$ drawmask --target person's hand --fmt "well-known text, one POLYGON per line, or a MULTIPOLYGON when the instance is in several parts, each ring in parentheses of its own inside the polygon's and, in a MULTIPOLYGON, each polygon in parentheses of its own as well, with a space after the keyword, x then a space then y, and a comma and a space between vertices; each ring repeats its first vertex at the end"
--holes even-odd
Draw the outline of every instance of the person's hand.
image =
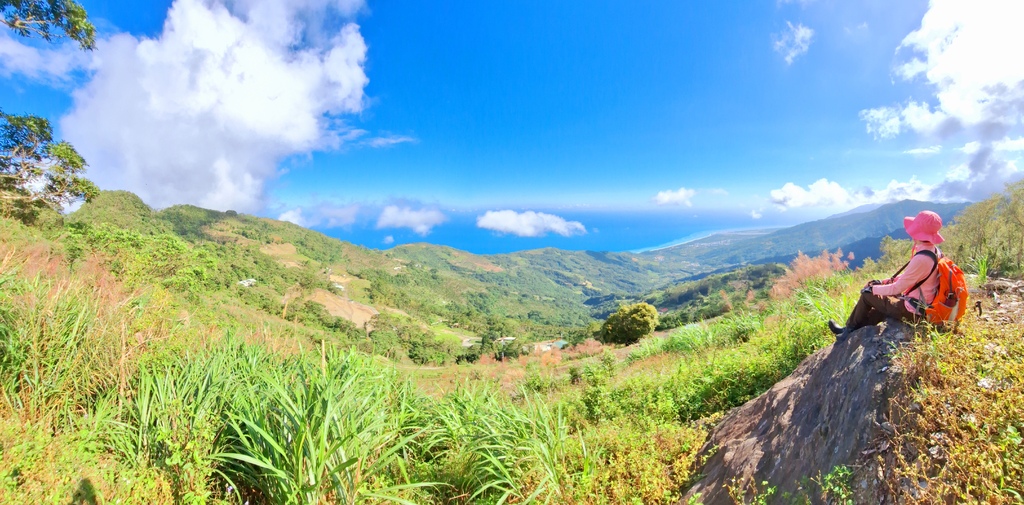
POLYGON ((873 285, 869 283, 868 285, 864 286, 861 291, 862 294, 873 294, 873 285))
POLYGON ((868 280, 867 286, 872 286, 884 284, 884 282, 879 280, 870 280, 869 282, 868 280))

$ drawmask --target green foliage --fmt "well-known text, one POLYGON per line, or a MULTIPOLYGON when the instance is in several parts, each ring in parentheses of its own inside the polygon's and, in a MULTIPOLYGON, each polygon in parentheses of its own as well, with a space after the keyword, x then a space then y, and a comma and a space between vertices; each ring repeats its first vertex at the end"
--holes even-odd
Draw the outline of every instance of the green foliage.
POLYGON ((143 235, 135 231, 107 225, 96 226, 78 225, 68 228, 67 247, 72 259, 83 258, 87 253, 100 254, 108 257, 111 270, 130 287, 138 287, 155 283, 180 292, 196 294, 211 285, 210 271, 214 268, 214 260, 203 250, 192 247, 176 236, 167 234, 153 235, 143 235))
POLYGON ((173 230, 164 222, 156 217, 151 208, 147 205, 136 195, 127 191, 104 191, 99 192, 93 199, 85 203, 77 210, 65 218, 65 222, 69 224, 85 224, 94 225, 105 224, 118 228, 136 231, 142 234, 149 235, 164 233, 169 233, 173 230))
POLYGON ((743 480, 733 477, 727 487, 728 492, 730 497, 734 503, 748 505, 767 505, 772 502, 771 498, 776 494, 777 488, 773 486, 769 486, 767 481, 761 481, 758 487, 753 480, 743 480))
POLYGON ((785 268, 779 264, 771 264, 750 266, 719 274, 715 274, 696 280, 682 282, 647 294, 643 299, 654 306, 670 311, 659 318, 658 329, 670 329, 692 322, 696 322, 717 317, 729 311, 734 307, 741 307, 755 300, 764 300, 773 280, 785 273, 785 268))
POLYGON ((981 267, 977 262, 983 257, 986 277, 990 271, 1002 275, 1019 275, 1024 272, 1024 180, 1009 184, 1003 194, 997 194, 986 200, 972 205, 957 215, 955 223, 943 232, 948 241, 941 246, 944 252, 965 265, 973 265, 976 272, 980 272, 981 267))
POLYGON ((978 284, 982 284, 987 283, 989 266, 988 256, 983 255, 969 259, 968 267, 977 275, 977 280, 978 284))
POLYGON ((95 42, 95 28, 88 19, 85 9, 75 0, 0 0, 0 22, 21 36, 38 36, 48 41, 65 37, 78 42, 82 49, 93 49, 95 42))
POLYGON ((593 455, 579 439, 571 434, 569 420, 561 406, 551 406, 542 398, 526 395, 521 406, 512 404, 496 391, 486 388, 465 388, 448 395, 425 413, 420 423, 427 424, 426 435, 420 444, 420 454, 432 464, 418 468, 424 480, 445 483, 435 488, 433 503, 490 503, 523 502, 566 503, 570 501, 580 483, 592 476, 596 466, 593 455))
POLYGON ((849 466, 841 465, 835 467, 826 475, 821 479, 820 484, 826 502, 841 505, 854 505, 852 485, 852 471, 849 466))
POLYGON ((606 320, 602 328, 602 336, 603 342, 608 343, 629 345, 652 333, 657 325, 658 316, 655 308, 646 302, 623 306, 606 320))
POLYGON ((725 347, 748 341, 763 330, 763 320, 755 313, 734 313, 717 320, 714 324, 700 323, 693 323, 672 332, 667 337, 647 339, 627 356, 626 363, 633 363, 664 353, 681 354, 692 354, 699 351, 716 347, 725 347))
POLYGON ((407 388, 400 387, 393 376, 351 353, 343 355, 332 354, 320 368, 299 362, 285 369, 271 369, 255 375, 256 385, 237 401, 228 423, 227 448, 214 457, 224 463, 231 483, 254 490, 271 502, 286 504, 317 503, 330 499, 346 503, 370 501, 397 501, 401 490, 429 485, 425 483, 394 482, 396 468, 408 445, 422 430, 412 424, 414 415, 407 388))
MULTIPOLYGON (((84 467, 116 469, 94 476, 101 498, 186 503, 296 503, 320 501, 430 503, 676 503, 691 476, 699 449, 719 414, 752 398, 792 371, 805 356, 832 341, 823 322, 849 308, 841 294, 859 283, 848 274, 806 283, 792 299, 764 301, 763 311, 734 310, 713 321, 682 327, 667 337, 647 339, 622 365, 613 353, 575 363, 567 379, 529 365, 510 395, 481 377, 438 399, 418 392, 383 361, 351 350, 352 343, 398 359, 449 363, 462 352, 452 337, 445 344, 414 315, 383 312, 369 326, 370 336, 349 326, 333 330, 322 306, 296 298, 290 306, 291 323, 259 313, 274 312, 282 289, 317 286, 327 274, 319 264, 284 269, 250 243, 174 242, 164 236, 79 223, 69 228, 63 248, 77 258, 71 267, 58 256, 48 257, 40 233, 8 221, 0 221, 0 440, 25 439, 21 444, 4 444, 0 458, 35 458, 0 470, 0 497, 29 502, 35 498, 13 471, 64 473, 69 466, 42 467, 43 452, 25 447, 69 442, 84 467), (208 258, 207 276, 191 292, 163 282, 188 265, 200 264, 208 258), (230 281, 251 269, 261 278, 256 285, 245 289, 230 281), (223 328, 243 328, 251 317, 267 325, 234 333, 223 328), (153 259, 132 258, 131 249, 152 249, 153 259)), ((972 495, 942 494, 953 501, 1014 496, 1022 470, 1020 404, 1012 389, 983 390, 979 377, 1010 386, 1022 361, 1017 327, 1008 325, 999 335, 976 333, 919 342, 920 361, 902 362, 925 413, 907 430, 914 447, 925 448, 936 431, 960 444, 945 466, 933 466, 927 453, 901 470, 911 479, 939 476, 951 485, 930 484, 929 489, 972 490, 972 495), (961 416, 977 415, 977 426, 961 416)), ((509 334, 528 339, 561 334, 562 328, 539 326, 524 315, 471 313, 484 345, 509 334)), ((772 490, 763 486, 737 488, 747 500, 771 500, 772 490)), ((834 499, 841 499, 842 476, 834 471, 826 486, 834 499)), ((409 279, 445 278, 451 271, 422 268, 409 279)), ((56 484, 63 502, 74 486, 56 484)), ((450 290, 446 280, 431 286, 450 290)))
POLYGON ((1024 376, 1024 341, 1020 338, 1022 325, 976 319, 969 314, 962 323, 958 333, 926 333, 894 357, 894 365, 905 370, 899 392, 908 396, 896 412, 896 434, 890 439, 895 460, 886 471, 892 471, 889 485, 896 483, 896 499, 933 503, 947 502, 966 503, 1018 503, 1024 495, 1024 392, 1018 379, 1024 376), (899 487, 898 482, 923 483, 919 486, 899 487))
POLYGON ((80 200, 91 200, 98 192, 98 188, 82 176, 86 166, 85 161, 68 142, 53 140, 50 122, 44 118, 31 115, 12 115, 0 111, 0 216, 12 217, 31 224, 42 209, 62 210, 65 206, 80 200))

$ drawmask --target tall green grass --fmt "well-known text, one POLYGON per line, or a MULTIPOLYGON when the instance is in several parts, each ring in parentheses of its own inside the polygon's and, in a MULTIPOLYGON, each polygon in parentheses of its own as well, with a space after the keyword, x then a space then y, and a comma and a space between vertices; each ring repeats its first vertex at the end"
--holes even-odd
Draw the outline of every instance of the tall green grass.
POLYGON ((256 385, 233 406, 229 421, 230 441, 226 450, 215 457, 225 463, 225 474, 235 485, 253 488, 272 503, 320 503, 326 500, 354 505, 368 499, 408 503, 401 495, 404 490, 431 485, 427 482, 407 483, 403 457, 410 442, 420 434, 422 427, 414 426, 409 387, 398 382, 394 373, 370 364, 369 359, 351 352, 333 353, 321 365, 293 360, 292 366, 273 369, 255 375, 256 385))
MULTIPOLYGON (((690 421, 715 415, 758 395, 792 370, 809 353, 830 341, 823 320, 847 310, 851 301, 835 295, 834 285, 807 285, 793 299, 772 301, 763 312, 734 312, 712 322, 681 328, 665 339, 650 339, 626 359, 634 365, 655 354, 673 355, 662 373, 639 373, 641 366, 623 368, 611 352, 582 372, 583 387, 553 387, 540 396, 524 387, 511 394, 483 381, 472 382, 439 399, 425 396, 399 377, 393 368, 355 351, 331 347, 281 353, 248 341, 248 335, 201 321, 189 300, 157 284, 130 292, 106 270, 81 261, 75 272, 53 254, 7 248, 0 256, 0 427, 40 426, 40 437, 76 441, 91 459, 109 461, 119 474, 147 480, 129 484, 127 478, 103 483, 107 499, 193 503, 302 504, 319 503, 670 503, 677 499, 708 428, 690 421)), ((54 473, 77 471, 66 466, 51 468, 54 473)))
POLYGON ((733 345, 747 341, 763 329, 763 320, 759 314, 751 312, 739 312, 722 317, 711 323, 692 323, 675 330, 665 338, 649 337, 627 355, 626 363, 630 364, 654 356, 667 353, 676 354, 690 354, 705 349, 733 345))

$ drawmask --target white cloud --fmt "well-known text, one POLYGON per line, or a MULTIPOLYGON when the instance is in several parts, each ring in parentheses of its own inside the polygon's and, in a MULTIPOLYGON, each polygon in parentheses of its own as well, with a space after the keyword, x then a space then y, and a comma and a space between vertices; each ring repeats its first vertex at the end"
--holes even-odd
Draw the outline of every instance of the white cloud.
POLYGON ((67 80, 72 72, 86 68, 89 62, 89 55, 74 43, 66 43, 56 47, 49 47, 39 48, 23 43, 11 36, 10 31, 5 28, 0 30, 0 76, 7 78, 15 75, 19 75, 35 80, 58 82, 67 80))
POLYGON ((90 164, 89 176, 102 187, 130 189, 156 207, 189 202, 209 208, 253 211, 263 207, 265 183, 279 175, 277 164, 286 157, 334 147, 354 137, 337 115, 362 112, 367 78, 363 69, 367 48, 357 24, 345 21, 363 6, 363 0, 174 0, 161 33, 154 39, 120 34, 98 42, 91 81, 73 94, 74 106, 61 123, 65 138, 74 143, 90 164))
POLYGON ((385 245, 389 245, 394 243, 395 241, 394 237, 390 235, 384 237, 383 242, 385 245))
POLYGON ((290 222, 299 226, 303 226, 304 227, 308 226, 307 221, 302 217, 302 208, 295 208, 284 212, 278 216, 277 220, 290 222))
POLYGON ((903 154, 908 154, 916 156, 928 156, 936 154, 941 152, 942 146, 940 145, 935 145, 933 146, 920 148, 916 148, 903 151, 903 154))
POLYGON ((707 193, 711 195, 718 196, 728 196, 728 191, 722 188, 712 188, 714 189, 707 190, 707 193))
POLYGON ((520 213, 512 210, 502 210, 500 211, 488 211, 483 215, 477 217, 477 226, 481 228, 499 232, 512 234, 523 237, 539 237, 551 232, 567 237, 575 235, 586 234, 586 227, 578 221, 568 221, 561 217, 551 214, 528 211, 520 213))
POLYGON ((1005 124, 1019 122, 1024 111, 1018 107, 1024 100, 1024 62, 1014 54, 1014 48, 1024 46, 1024 31, 1020 30, 1019 21, 1024 15, 1024 4, 1016 0, 980 0, 972 2, 963 2, 955 0, 933 0, 922 20, 920 28, 906 35, 899 48, 908 50, 915 56, 895 69, 898 75, 907 80, 921 76, 936 90, 937 110, 965 126, 974 126, 992 122, 1005 124))
POLYGON ((1006 138, 1000 141, 995 142, 993 146, 997 151, 1011 152, 1024 151, 1024 137, 1019 137, 1015 139, 1006 138))
POLYGON ((415 137, 398 135, 386 135, 368 139, 362 143, 374 148, 382 148, 391 147, 398 144, 405 143, 414 143, 418 141, 415 137))
POLYGON ((324 227, 329 228, 334 228, 348 226, 354 223, 360 209, 359 205, 337 206, 327 204, 323 204, 315 209, 318 216, 319 216, 324 227))
POLYGON ((307 207, 298 207, 285 211, 279 216, 277 220, 287 221, 305 227, 312 227, 321 226, 325 228, 335 228, 347 226, 354 223, 360 209, 358 205, 339 206, 327 203, 322 203, 318 205, 307 207))
POLYGON ((964 153, 970 155, 977 153, 981 148, 981 143, 977 141, 972 141, 967 143, 961 148, 959 150, 964 153))
POLYGON ((773 36, 773 44, 774 50, 783 56, 787 64, 792 64, 795 58, 807 52, 815 31, 799 23, 796 26, 787 20, 787 29, 773 36))
POLYGON ((851 199, 849 192, 835 182, 822 178, 809 185, 807 189, 788 181, 782 188, 769 191, 772 202, 783 209, 801 207, 829 206, 846 205, 851 199))
POLYGON ((683 187, 681 187, 677 190, 667 190, 658 192, 653 198, 652 201, 658 205, 679 205, 692 206, 691 200, 696 193, 696 190, 683 187))
POLYGON ((880 107, 860 111, 859 116, 861 120, 865 121, 867 132, 873 135, 876 139, 885 138, 892 138, 899 134, 901 129, 900 110, 893 107, 880 107))
POLYGON ((380 229, 385 228, 409 228, 423 236, 429 234, 432 228, 447 221, 447 217, 437 209, 424 209, 414 210, 406 206, 400 207, 396 205, 391 205, 384 208, 378 219, 376 227, 380 229))
POLYGON ((822 178, 805 188, 789 182, 779 189, 770 191, 771 201, 781 210, 802 207, 850 207, 873 203, 889 203, 909 199, 925 201, 959 201, 975 199, 977 195, 966 195, 949 191, 950 187, 963 180, 962 170, 949 172, 943 182, 935 184, 927 184, 915 177, 911 177, 909 181, 892 180, 881 190, 866 188, 851 190, 842 187, 839 183, 822 178))
POLYGON ((751 217, 756 220, 760 219, 764 216, 761 210, 752 210, 750 213, 751 217))
POLYGON ((954 0, 932 0, 919 28, 908 34, 897 49, 904 59, 895 69, 895 74, 905 80, 921 80, 933 94, 926 100, 909 100, 904 104, 862 110, 860 114, 868 132, 878 138, 890 138, 905 132, 914 132, 929 137, 946 137, 959 133, 969 139, 962 150, 970 159, 964 166, 955 168, 956 178, 948 178, 934 186, 934 196, 944 198, 986 198, 984 191, 999 191, 1007 183, 1022 177, 1014 162, 1000 157, 997 153, 1015 150, 1013 140, 1007 143, 1008 135, 1024 123, 1024 60, 1015 53, 1015 48, 1024 47, 1024 30, 1020 29, 1019 20, 1024 18, 1024 3, 1016 0, 981 0, 970 2, 954 0))

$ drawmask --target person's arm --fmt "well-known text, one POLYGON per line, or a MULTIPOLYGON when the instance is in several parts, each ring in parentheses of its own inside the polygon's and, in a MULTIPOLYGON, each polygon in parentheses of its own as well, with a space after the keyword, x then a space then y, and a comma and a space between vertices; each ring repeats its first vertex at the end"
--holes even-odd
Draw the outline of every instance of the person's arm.
POLYGON ((894 296, 902 294, 920 281, 927 278, 931 273, 935 263, 930 256, 922 254, 917 254, 912 259, 904 272, 890 284, 880 284, 872 287, 872 293, 881 296, 894 296))

